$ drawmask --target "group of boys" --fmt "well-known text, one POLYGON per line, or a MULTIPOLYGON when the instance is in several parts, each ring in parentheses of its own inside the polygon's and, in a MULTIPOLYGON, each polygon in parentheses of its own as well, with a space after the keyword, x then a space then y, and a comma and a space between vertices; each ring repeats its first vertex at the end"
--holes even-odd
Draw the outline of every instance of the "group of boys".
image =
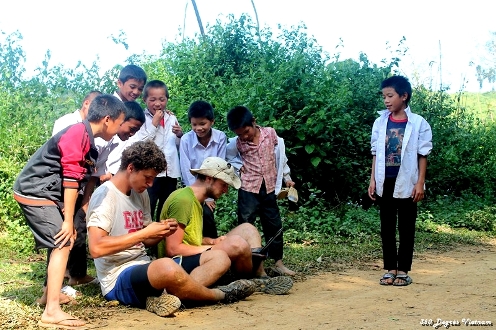
MULTIPOLYGON (((68 115, 56 123, 52 137, 34 153, 14 183, 14 194, 34 235, 37 248, 48 248, 46 288, 40 302, 46 305, 38 325, 45 327, 82 328, 86 323, 61 310, 60 304, 69 300, 60 290, 67 270, 70 284, 93 282, 93 278, 86 273, 86 239, 97 270, 98 277, 104 298, 143 308, 162 316, 173 314, 184 302, 234 302, 245 298, 257 291, 273 294, 284 294, 293 286, 292 272, 282 262, 282 227, 276 197, 283 181, 290 187, 295 186, 289 174, 283 141, 272 128, 257 125, 252 113, 244 106, 233 107, 227 115, 227 125, 237 136, 228 142, 225 133, 214 129, 213 107, 206 101, 196 101, 189 107, 188 116, 192 130, 184 135, 175 115, 166 109, 169 94, 165 83, 155 80, 146 84, 146 75, 142 69, 131 65, 122 69, 118 82, 119 90, 114 96, 92 91, 84 100, 80 111, 68 115), (215 202, 230 186, 238 190, 238 226, 223 236, 218 236, 214 216, 215 202), (265 238, 271 242, 268 256, 275 260, 275 269, 284 276, 268 277, 261 262, 266 256, 257 254, 262 244, 261 237, 253 223, 259 214, 265 238), (164 242, 165 246, 157 259, 150 258, 146 248, 164 242), (220 285, 222 277, 230 271, 238 279, 226 285, 220 285), (136 101, 143 91, 147 109, 143 110, 136 101), (176 190, 179 176, 186 187, 176 190)), ((432 133, 429 124, 420 116, 412 113, 408 105, 412 88, 406 78, 394 75, 381 83, 386 109, 374 123, 371 141, 373 160, 368 195, 379 202, 385 275, 379 280, 382 285, 406 286, 412 283, 409 273, 412 264, 417 202, 423 199, 427 157, 432 148, 432 133), (400 232, 399 249, 396 248, 396 224, 400 232), (399 137, 397 141, 388 141, 392 133, 399 137)))
MULTIPOLYGON (((34 235, 37 248, 48 248, 46 277, 43 297, 38 302, 46 305, 38 325, 46 327, 84 327, 85 322, 64 312, 59 305, 71 299, 61 291, 64 275, 68 276, 70 286, 97 281, 87 274, 86 239, 97 270, 98 278, 104 297, 128 305, 145 308, 162 316, 170 315, 180 307, 181 301, 224 302, 228 303, 243 299, 257 291, 273 294, 285 294, 294 284, 289 276, 268 277, 261 261, 264 257, 251 252, 261 249, 261 237, 253 223, 258 209, 265 210, 260 216, 266 238, 274 238, 268 255, 276 261, 275 268, 283 275, 295 274, 282 264, 282 226, 275 195, 276 178, 283 178, 277 173, 276 156, 278 140, 274 130, 257 126, 250 111, 244 107, 233 108, 228 115, 228 126, 240 137, 230 144, 231 163, 226 162, 226 134, 212 128, 214 122, 212 105, 203 101, 193 102, 187 114, 193 129, 181 142, 183 133, 176 117, 165 108, 169 97, 166 84, 156 80, 146 83, 146 75, 141 68, 130 64, 122 70, 118 82, 118 91, 113 95, 92 91, 85 98, 80 110, 59 119, 54 127, 53 135, 30 159, 19 175, 14 185, 14 194, 34 235), (227 192, 230 185, 238 190, 239 198, 245 200, 244 208, 240 203, 239 225, 224 236, 218 236, 213 215, 216 199, 227 192), (145 248, 165 241, 165 258, 150 259, 145 248), (229 270, 238 280, 212 288, 229 270), (143 92, 147 109, 143 110, 136 100, 143 92), (176 190, 178 177, 183 178, 186 187, 176 190), (257 157, 258 152, 262 155, 272 154, 274 159, 257 157), (235 164, 242 175, 241 181, 235 170, 235 164), (178 147, 182 155, 179 163, 178 147)), ((293 186, 287 166, 283 165, 286 185, 293 186)), ((288 161, 283 154, 281 163, 288 161)))

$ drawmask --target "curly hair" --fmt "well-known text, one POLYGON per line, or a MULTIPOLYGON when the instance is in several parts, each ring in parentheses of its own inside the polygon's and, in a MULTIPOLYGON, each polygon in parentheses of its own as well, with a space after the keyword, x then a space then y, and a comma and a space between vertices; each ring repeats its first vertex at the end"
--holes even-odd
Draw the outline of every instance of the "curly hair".
POLYGON ((154 142, 150 139, 145 141, 139 141, 124 149, 122 153, 120 168, 119 170, 125 170, 129 164, 133 164, 134 168, 138 171, 142 170, 153 169, 158 173, 163 172, 166 168, 166 162, 164 154, 154 142))

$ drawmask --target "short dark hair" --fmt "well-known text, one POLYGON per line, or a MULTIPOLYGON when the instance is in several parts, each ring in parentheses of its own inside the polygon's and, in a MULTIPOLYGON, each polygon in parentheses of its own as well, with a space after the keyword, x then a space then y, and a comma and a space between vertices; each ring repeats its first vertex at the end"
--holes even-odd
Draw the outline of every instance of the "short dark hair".
POLYGON ((406 77, 397 75, 399 76, 393 76, 382 81, 381 85, 381 89, 388 88, 392 88, 401 96, 405 94, 405 93, 408 95, 406 100, 406 104, 407 106, 411 98, 412 92, 412 88, 410 83, 406 77))
POLYGON ((143 81, 145 84, 147 80, 147 76, 145 72, 141 67, 134 65, 131 64, 124 67, 120 72, 118 79, 123 83, 131 79, 134 79, 138 81, 143 81))
POLYGON ((166 168, 166 160, 164 154, 156 144, 150 139, 143 141, 138 141, 123 150, 121 158, 121 162, 119 170, 125 170, 130 163, 138 171, 152 169, 159 173, 163 172, 166 168))
POLYGON ((124 103, 127 109, 126 116, 124 121, 127 121, 131 119, 135 119, 143 124, 145 121, 145 116, 143 108, 141 106, 138 102, 134 101, 126 101, 124 103))
POLYGON ((211 104, 205 101, 199 100, 194 102, 190 105, 190 106, 188 110, 188 119, 190 122, 191 118, 206 118, 211 121, 215 120, 214 119, 214 110, 211 104))
POLYGON ((229 111, 227 115, 227 122, 229 129, 233 131, 240 128, 248 126, 252 126, 254 117, 248 108, 244 106, 236 106, 229 111))
POLYGON ((169 93, 167 85, 162 81, 160 80, 152 80, 145 85, 143 93, 143 99, 145 99, 148 97, 148 93, 150 88, 162 88, 165 90, 166 98, 169 99, 169 93))
POLYGON ((97 90, 93 90, 91 91, 85 95, 85 96, 82 103, 83 103, 89 100, 92 100, 97 96, 102 94, 102 92, 97 90))
POLYGON ((102 94, 95 97, 93 101, 90 104, 88 111, 87 120, 90 122, 98 122, 106 116, 110 116, 111 120, 115 120, 123 113, 127 113, 127 109, 123 102, 116 97, 112 95, 108 94, 102 94))

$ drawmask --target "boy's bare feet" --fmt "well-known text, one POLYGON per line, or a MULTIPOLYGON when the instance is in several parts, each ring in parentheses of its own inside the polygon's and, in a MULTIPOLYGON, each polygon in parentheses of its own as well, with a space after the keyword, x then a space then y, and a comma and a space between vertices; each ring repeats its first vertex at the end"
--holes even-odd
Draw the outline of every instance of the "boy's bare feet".
POLYGON ((283 264, 282 260, 278 260, 275 264, 275 268, 274 266, 276 272, 282 275, 293 276, 297 273, 289 269, 283 264))
POLYGON ((53 328, 71 328, 82 327, 83 329, 86 322, 78 319, 69 314, 64 312, 60 309, 59 309, 49 316, 45 308, 38 325, 42 327, 53 328))
MULTIPOLYGON (((73 302, 74 300, 70 297, 61 292, 59 295, 59 304, 67 304, 73 302)), ((47 298, 46 289, 45 289, 43 294, 42 297, 37 299, 36 302, 38 304, 42 306, 46 305, 47 301, 47 298)))
POLYGON ((95 278, 89 275, 87 275, 83 277, 70 277, 68 281, 68 285, 73 286, 87 284, 92 282, 95 281, 95 278))

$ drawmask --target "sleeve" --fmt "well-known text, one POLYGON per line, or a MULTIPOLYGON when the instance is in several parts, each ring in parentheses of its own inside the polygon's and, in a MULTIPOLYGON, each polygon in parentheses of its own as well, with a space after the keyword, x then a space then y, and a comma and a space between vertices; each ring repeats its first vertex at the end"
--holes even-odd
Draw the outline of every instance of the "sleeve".
POLYGON ((379 134, 379 122, 380 118, 377 118, 374 123, 373 125, 371 137, 371 154, 375 156, 376 155, 377 147, 377 142, 379 134))
POLYGON ((85 162, 85 156, 89 151, 90 148, 89 137, 83 124, 79 125, 74 125, 61 136, 58 142, 58 146, 61 157, 62 174, 64 179, 63 186, 67 188, 73 188, 77 189, 80 181, 84 178, 87 170, 84 166, 85 162))
POLYGON ((115 216, 115 210, 117 203, 116 197, 114 193, 106 186, 101 186, 94 192, 90 200, 86 217, 87 223, 87 227, 97 227, 102 229, 109 233, 111 232, 112 228, 113 221, 115 216))
POLYGON ((288 159, 285 152, 285 146, 284 139, 280 138, 278 140, 278 147, 280 150, 281 163, 282 167, 283 178, 285 182, 290 181, 292 181, 290 174, 290 168, 288 164, 288 159))
POLYGON ((419 131, 418 149, 417 153, 420 155, 425 156, 429 155, 431 151, 433 146, 432 141, 432 131, 430 126, 427 121, 423 118, 422 118, 419 131))
POLYGON ((179 156, 180 164, 180 168, 182 180, 185 186, 189 186, 195 181, 195 177, 190 173, 191 166, 190 153, 191 155, 190 146, 191 134, 186 133, 182 138, 180 143, 179 150, 180 158, 179 156))
POLYGON ((154 139, 156 135, 158 128, 153 125, 151 121, 147 117, 144 124, 143 124, 140 129, 133 137, 135 141, 144 141, 148 139, 154 139))
POLYGON ((237 147, 237 137, 236 137, 229 139, 229 142, 227 143, 226 150, 226 155, 225 160, 229 163, 239 172, 240 168, 242 167, 243 163, 242 159, 237 147))
MULTIPOLYGON (((191 199, 185 198, 180 194, 174 196, 168 203, 164 204, 160 217, 160 219, 165 219, 172 218, 176 219, 179 224, 186 226, 189 224, 192 214, 193 202, 191 199)), ((183 189, 189 189, 188 187, 183 189)))
POLYGON ((220 137, 218 146, 217 155, 219 158, 226 159, 227 138, 226 134, 224 132, 220 132, 220 137))
POLYGON ((145 227, 147 226, 153 221, 151 215, 151 209, 149 197, 147 190, 144 191, 144 192, 140 194, 141 198, 142 198, 143 208, 144 221, 143 224, 145 227))

